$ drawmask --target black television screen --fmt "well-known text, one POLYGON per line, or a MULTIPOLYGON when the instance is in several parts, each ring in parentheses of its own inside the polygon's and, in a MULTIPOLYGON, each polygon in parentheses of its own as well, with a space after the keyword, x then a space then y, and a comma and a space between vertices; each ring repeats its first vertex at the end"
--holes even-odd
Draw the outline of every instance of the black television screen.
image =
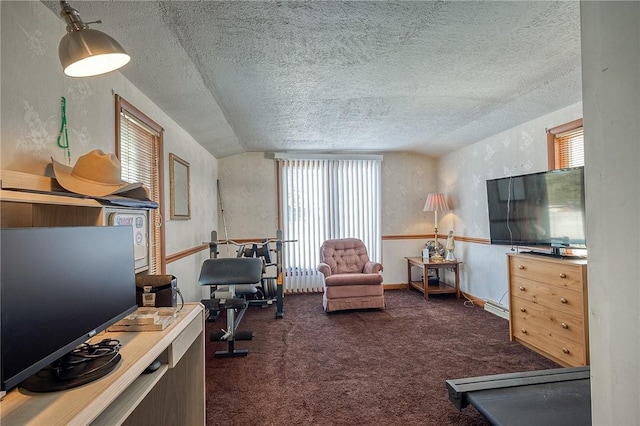
POLYGON ((491 243, 518 246, 543 246, 551 248, 586 249, 585 222, 584 167, 571 168, 488 180, 486 181, 491 243))
POLYGON ((77 346, 137 309, 136 301, 133 246, 130 227, 62 227, 58 228, 28 228, 2 229, 0 236, 0 304, 1 354, 0 363, 2 392, 8 390, 71 351, 77 346))

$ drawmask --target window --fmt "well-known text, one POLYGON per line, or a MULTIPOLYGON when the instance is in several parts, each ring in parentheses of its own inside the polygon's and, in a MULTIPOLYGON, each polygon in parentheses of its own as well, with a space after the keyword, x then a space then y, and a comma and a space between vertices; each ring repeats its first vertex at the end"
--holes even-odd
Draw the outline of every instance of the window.
POLYGON ((122 179, 129 182, 142 182, 149 191, 149 198, 158 203, 159 207, 150 211, 150 233, 149 237, 150 245, 150 263, 149 274, 165 274, 166 266, 164 249, 163 204, 163 128, 122 98, 116 95, 116 154, 121 161, 122 171, 122 179))
POLYGON ((287 277, 285 292, 322 291, 322 277, 316 270, 320 255, 319 250, 322 243, 328 239, 353 237, 361 239, 366 245, 370 260, 381 261, 381 156, 359 157, 355 159, 334 159, 330 158, 304 159, 294 158, 284 155, 278 155, 279 201, 279 216, 284 239, 298 241, 287 245, 284 258, 284 271, 287 277))
POLYGON ((584 149, 583 126, 583 120, 579 119, 548 130, 547 131, 549 170, 583 166, 584 164, 584 149))

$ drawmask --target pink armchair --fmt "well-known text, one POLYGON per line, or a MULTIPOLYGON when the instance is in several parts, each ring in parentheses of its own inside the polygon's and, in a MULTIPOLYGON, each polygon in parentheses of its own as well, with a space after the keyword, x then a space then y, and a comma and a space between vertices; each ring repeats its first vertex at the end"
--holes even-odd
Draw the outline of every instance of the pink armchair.
POLYGON ((369 260, 366 247, 361 240, 354 238, 326 240, 320 248, 320 263, 316 269, 324 275, 324 286, 323 305, 326 312, 340 310, 370 308, 385 308, 383 284, 383 278, 381 274, 382 268, 381 264, 369 260))

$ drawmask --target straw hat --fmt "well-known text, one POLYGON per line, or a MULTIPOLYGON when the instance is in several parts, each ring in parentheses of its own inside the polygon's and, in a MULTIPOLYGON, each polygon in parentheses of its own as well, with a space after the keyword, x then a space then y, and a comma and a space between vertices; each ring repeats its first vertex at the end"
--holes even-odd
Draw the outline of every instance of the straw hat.
POLYGON ((129 183, 121 180, 121 165, 119 159, 113 154, 106 154, 101 150, 94 150, 84 155, 79 157, 73 168, 62 164, 52 159, 53 170, 56 179, 61 186, 68 191, 84 195, 97 197, 115 194, 141 187, 143 183, 129 183))

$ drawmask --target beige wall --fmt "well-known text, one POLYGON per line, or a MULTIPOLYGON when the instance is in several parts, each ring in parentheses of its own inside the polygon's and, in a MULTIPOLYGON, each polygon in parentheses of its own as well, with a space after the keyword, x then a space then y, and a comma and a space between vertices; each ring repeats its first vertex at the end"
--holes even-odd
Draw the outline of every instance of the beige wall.
POLYGON ((581 2, 581 21, 584 117, 586 168, 587 235, 589 250, 588 280, 591 369, 592 425, 640 425, 640 363, 640 333, 637 328, 640 323, 640 223, 640 191, 638 187, 640 174, 640 2, 581 2))
MULTIPOLYGON (((65 162, 64 151, 56 146, 61 119, 60 107, 61 97, 66 97, 68 129, 73 165, 79 156, 93 149, 101 149, 106 152, 115 152, 114 130, 115 118, 114 93, 122 96, 164 128, 165 198, 166 254, 170 255, 194 247, 209 239, 209 234, 217 220, 215 192, 215 181, 217 177, 217 160, 200 146, 191 136, 118 72, 82 79, 69 78, 63 75, 57 54, 58 42, 65 33, 64 22, 39 1, 22 2, 0 2, 2 36, 1 41, 1 125, 0 165, 2 169, 42 174, 52 157, 61 162, 65 162), (191 221, 169 221, 169 186, 168 155, 171 151, 190 163, 192 211, 191 221)), ((177 276, 180 287, 187 300, 201 300, 202 290, 196 285, 201 262, 208 254, 203 252, 168 264, 167 272, 177 276)))
MULTIPOLYGON (((247 153, 219 159, 219 179, 228 239, 255 239, 275 236, 277 228, 277 198, 276 163, 272 156, 261 153, 247 153)), ((382 198, 383 202, 382 221, 383 236, 396 235, 409 237, 433 232, 433 214, 422 211, 427 194, 436 190, 436 160, 430 157, 417 154, 403 153, 387 153, 383 155, 382 170, 382 198)), ((384 266, 384 279, 387 284, 406 282, 406 266, 403 257, 420 254, 426 239, 384 239, 382 250, 382 259, 384 266)), ((218 236, 224 236, 224 227, 221 216, 218 222, 218 236)))
MULTIPOLYGON (((274 157, 259 153, 246 153, 219 159, 219 184, 227 235, 229 239, 259 239, 275 237, 278 228, 277 212, 276 167, 274 157)), ((217 229, 220 240, 225 238, 224 225, 220 214, 217 229)))
MULTIPOLYGON (((449 196, 452 210, 441 223, 442 230, 453 229, 456 236, 489 240, 489 225, 486 190, 486 180, 506 176, 538 172, 548 169, 547 158, 547 137, 545 129, 553 127, 582 117, 582 103, 578 103, 517 126, 444 156, 438 160, 438 180, 440 190, 449 196)), ((456 255, 463 260, 461 279, 461 286, 463 290, 479 298, 497 301, 508 307, 506 265, 506 253, 511 247, 472 243, 458 242, 456 246, 456 255)))

